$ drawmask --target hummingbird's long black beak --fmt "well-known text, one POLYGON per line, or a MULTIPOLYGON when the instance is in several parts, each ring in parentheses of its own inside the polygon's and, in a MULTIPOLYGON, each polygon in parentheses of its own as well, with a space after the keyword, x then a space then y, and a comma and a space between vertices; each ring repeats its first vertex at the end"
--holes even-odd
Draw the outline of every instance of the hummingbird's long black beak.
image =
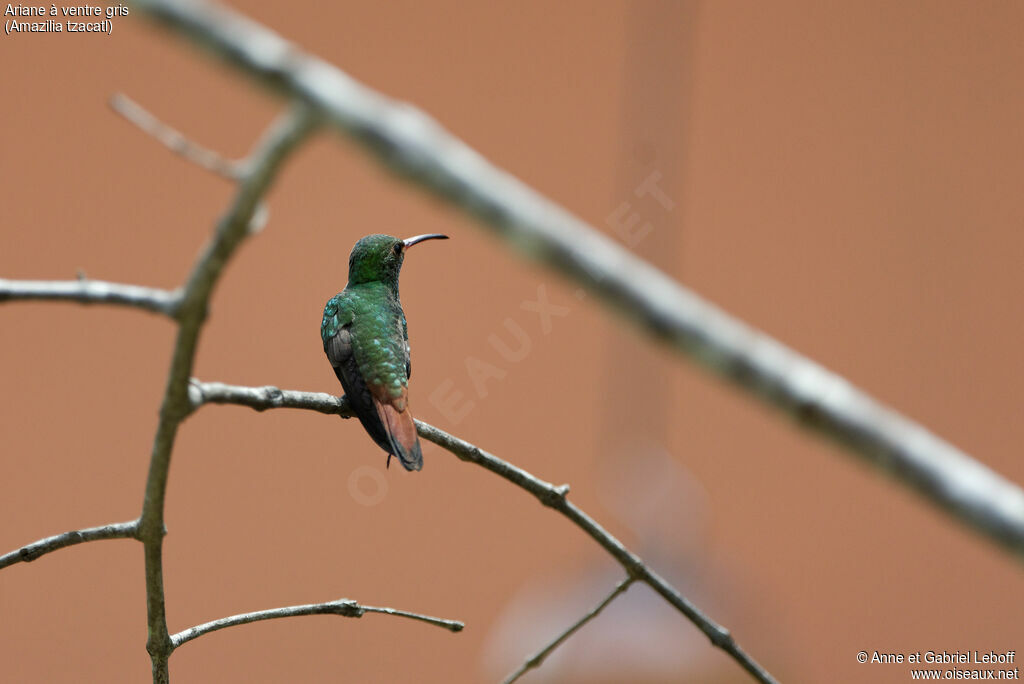
POLYGON ((423 241, 434 239, 449 239, 448 235, 438 234, 424 234, 402 240, 405 250, 423 241))

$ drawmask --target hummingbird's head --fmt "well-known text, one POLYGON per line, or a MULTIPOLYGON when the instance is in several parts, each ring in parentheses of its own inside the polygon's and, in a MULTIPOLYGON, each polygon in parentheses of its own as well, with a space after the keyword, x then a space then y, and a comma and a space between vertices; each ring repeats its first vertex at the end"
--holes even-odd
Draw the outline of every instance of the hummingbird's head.
POLYGON ((354 285, 367 282, 379 281, 397 284, 400 271, 406 251, 419 242, 431 239, 448 239, 448 236, 440 234, 425 234, 403 240, 389 235, 373 234, 361 238, 354 246, 349 258, 349 284, 354 285))

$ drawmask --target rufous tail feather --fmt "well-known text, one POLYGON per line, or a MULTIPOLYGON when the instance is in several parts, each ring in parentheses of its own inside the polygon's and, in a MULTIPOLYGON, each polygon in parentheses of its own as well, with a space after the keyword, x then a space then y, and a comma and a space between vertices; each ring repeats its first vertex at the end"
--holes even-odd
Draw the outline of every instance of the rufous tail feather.
POLYGON ((414 420, 409 410, 399 411, 390 404, 382 402, 373 397, 374 403, 393 449, 393 454, 397 456, 404 467, 409 471, 419 471, 422 467, 422 455, 414 420))

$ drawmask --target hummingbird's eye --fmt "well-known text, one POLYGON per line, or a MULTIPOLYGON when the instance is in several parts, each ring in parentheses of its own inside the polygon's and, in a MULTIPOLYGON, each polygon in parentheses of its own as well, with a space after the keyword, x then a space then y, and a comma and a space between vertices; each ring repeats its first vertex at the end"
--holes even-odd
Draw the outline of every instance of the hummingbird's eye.
POLYGON ((399 242, 394 243, 393 250, 396 255, 401 253, 403 248, 403 244, 400 240, 399 242))

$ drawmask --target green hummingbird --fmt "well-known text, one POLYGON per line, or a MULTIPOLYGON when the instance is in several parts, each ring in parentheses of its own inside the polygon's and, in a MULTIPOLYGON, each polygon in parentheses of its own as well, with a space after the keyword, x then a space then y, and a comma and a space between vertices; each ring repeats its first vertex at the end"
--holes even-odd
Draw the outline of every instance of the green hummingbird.
POLYGON ((395 455, 407 470, 421 470, 422 455, 414 420, 408 408, 408 380, 411 374, 410 351, 406 319, 399 298, 399 275, 406 251, 418 243, 432 239, 449 239, 445 234, 425 234, 402 240, 389 235, 375 234, 361 238, 355 245, 349 257, 348 283, 345 289, 327 302, 322 318, 321 333, 324 350, 343 388, 353 410, 370 437, 389 454, 387 466, 395 455))

